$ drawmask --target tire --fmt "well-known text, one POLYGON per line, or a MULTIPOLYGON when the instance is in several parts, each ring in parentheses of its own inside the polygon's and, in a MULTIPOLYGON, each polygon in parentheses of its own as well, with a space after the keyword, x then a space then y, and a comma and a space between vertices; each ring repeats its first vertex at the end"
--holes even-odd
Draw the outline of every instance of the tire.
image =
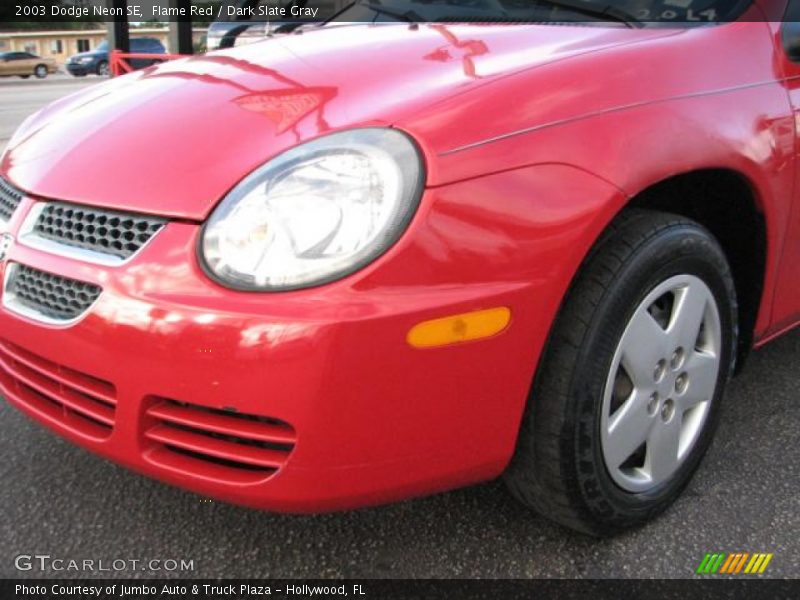
POLYGON ((46 65, 39 64, 34 69, 34 73, 35 77, 39 79, 43 79, 47 77, 48 71, 46 65))
POLYGON ((19 77, 23 79, 27 79, 30 78, 30 75, 20 75, 19 77))
POLYGON ((541 514, 565 526, 594 536, 608 536, 643 524, 660 514, 678 497, 691 478, 711 442, 719 416, 722 396, 734 366, 737 331, 737 306, 733 278, 723 250, 713 236, 699 224, 682 217, 654 211, 628 210, 614 221, 585 262, 564 301, 543 354, 521 426, 516 451, 504 478, 513 495, 541 514))
POLYGON ((96 71, 97 76, 107 77, 109 74, 109 63, 106 61, 100 61, 97 66, 96 71))

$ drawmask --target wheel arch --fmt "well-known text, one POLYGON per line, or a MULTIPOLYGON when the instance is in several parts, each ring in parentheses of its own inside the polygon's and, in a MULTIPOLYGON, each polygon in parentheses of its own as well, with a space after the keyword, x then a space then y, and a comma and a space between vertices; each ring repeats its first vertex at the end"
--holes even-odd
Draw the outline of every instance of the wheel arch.
POLYGON ((729 168, 705 168, 673 175, 649 185, 634 194, 622 210, 637 208, 663 211, 687 217, 701 224, 712 233, 722 246, 733 271, 739 307, 739 340, 737 356, 737 373, 741 369, 753 345, 759 314, 768 305, 765 293, 768 266, 769 240, 769 221, 756 186, 747 176, 740 172, 729 168))

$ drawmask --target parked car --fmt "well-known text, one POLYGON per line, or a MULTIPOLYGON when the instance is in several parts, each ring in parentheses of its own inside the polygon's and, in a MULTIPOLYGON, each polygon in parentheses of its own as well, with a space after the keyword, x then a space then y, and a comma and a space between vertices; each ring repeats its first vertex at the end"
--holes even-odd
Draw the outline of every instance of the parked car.
MULTIPOLYGON (((91 74, 102 76, 109 76, 109 49, 107 41, 103 41, 93 50, 76 54, 70 57, 66 64, 67 71, 74 76, 81 77, 91 74)), ((144 54, 166 54, 166 47, 156 38, 130 38, 130 52, 144 54)), ((142 69, 157 63, 159 59, 147 58, 130 59, 131 66, 135 69, 142 69)))
POLYGON ((4 77, 11 76, 17 76, 26 79, 32 75, 40 79, 44 78, 49 74, 56 73, 58 69, 56 62, 50 58, 43 58, 28 52, 0 52, 0 76, 4 77))
MULTIPOLYGON (((521 503, 562 524, 597 536, 646 523, 674 502, 695 472, 724 413, 724 391, 751 351, 800 324, 800 167, 795 120, 800 104, 800 1, 714 2, 708 21, 698 24, 674 1, 667 12, 630 13, 628 0, 597 3, 534 3, 534 24, 395 23, 311 28, 292 35, 168 63, 85 89, 27 119, 0 159, 0 214, 5 222, 0 334, 0 389, 11 404, 68 440, 142 473, 213 498, 264 509, 303 512, 351 508, 446 490, 502 476, 521 503)), ((386 17, 392 6, 385 1, 373 9, 386 17)), ((404 10, 395 20, 416 20, 404 10)))

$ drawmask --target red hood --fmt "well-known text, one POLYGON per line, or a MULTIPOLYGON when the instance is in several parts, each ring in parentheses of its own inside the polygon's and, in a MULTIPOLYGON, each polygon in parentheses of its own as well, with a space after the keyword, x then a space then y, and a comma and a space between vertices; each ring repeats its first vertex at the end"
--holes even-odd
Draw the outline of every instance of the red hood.
POLYGON ((504 76, 582 54, 659 35, 659 31, 593 27, 537 26, 423 25, 417 28, 399 24, 374 26, 362 25, 322 28, 226 51, 175 61, 92 87, 54 103, 27 121, 12 139, 0 165, 0 171, 19 187, 39 196, 191 219, 204 219, 222 196, 244 176, 283 150, 332 130, 370 124, 391 124, 439 101, 484 85, 504 76))

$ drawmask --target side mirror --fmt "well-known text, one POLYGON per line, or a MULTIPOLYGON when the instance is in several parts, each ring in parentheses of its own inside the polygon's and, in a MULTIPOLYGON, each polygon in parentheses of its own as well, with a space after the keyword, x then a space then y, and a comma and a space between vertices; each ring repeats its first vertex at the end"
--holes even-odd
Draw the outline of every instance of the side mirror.
POLYGON ((781 33, 782 45, 789 59, 796 62, 800 62, 800 22, 789 21, 783 23, 781 33))

